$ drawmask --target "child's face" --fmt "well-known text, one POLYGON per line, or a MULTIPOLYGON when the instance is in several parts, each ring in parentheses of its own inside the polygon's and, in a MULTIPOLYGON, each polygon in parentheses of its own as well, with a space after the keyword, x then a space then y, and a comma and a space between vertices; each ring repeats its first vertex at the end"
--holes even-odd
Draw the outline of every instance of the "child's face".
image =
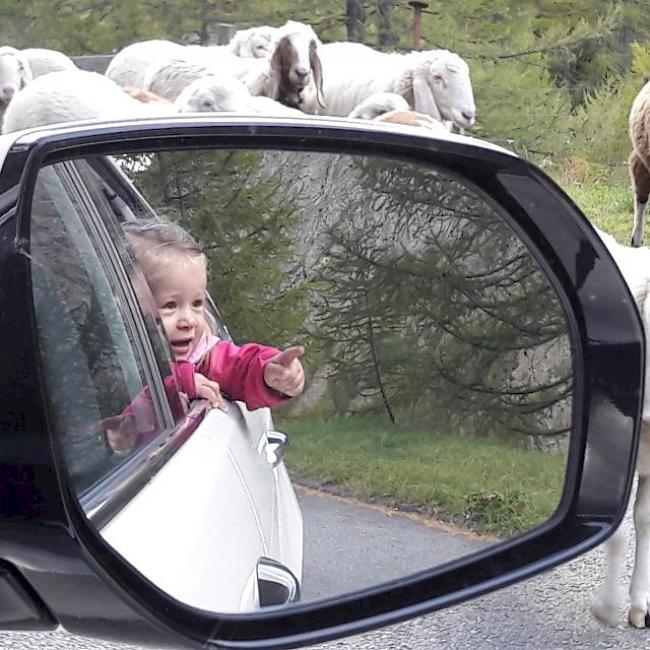
POLYGON ((205 316, 205 299, 207 287, 207 274, 204 262, 198 259, 187 259, 175 256, 168 262, 164 271, 151 282, 152 291, 161 320, 171 346, 172 352, 176 360, 186 360, 207 328, 205 316))

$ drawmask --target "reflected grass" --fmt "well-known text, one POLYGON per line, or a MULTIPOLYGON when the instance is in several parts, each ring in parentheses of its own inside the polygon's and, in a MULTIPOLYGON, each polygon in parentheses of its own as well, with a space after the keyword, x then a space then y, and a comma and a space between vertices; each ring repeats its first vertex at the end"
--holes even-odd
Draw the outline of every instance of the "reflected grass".
POLYGON ((310 419, 279 421, 277 426, 289 434, 291 446, 285 462, 293 480, 320 487, 330 492, 354 496, 360 499, 433 515, 438 519, 466 527, 480 533, 488 532, 505 537, 527 530, 545 521, 555 510, 559 502, 564 479, 566 455, 527 450, 506 442, 397 427, 382 419, 353 417, 328 420, 310 419))

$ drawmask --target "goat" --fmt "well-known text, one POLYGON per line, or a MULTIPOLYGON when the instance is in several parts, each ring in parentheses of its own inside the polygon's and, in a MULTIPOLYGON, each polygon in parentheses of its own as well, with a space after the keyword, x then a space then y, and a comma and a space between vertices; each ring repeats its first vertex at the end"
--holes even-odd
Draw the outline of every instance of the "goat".
MULTIPOLYGON (((646 354, 645 387, 640 443, 637 458, 638 483, 633 518, 636 535, 636 547, 634 567, 630 584, 631 603, 628 612, 628 622, 636 628, 645 628, 650 600, 650 357, 650 349, 646 354)), ((646 340, 650 340, 650 247, 634 248, 621 245, 609 234, 598 231, 609 251, 612 255, 629 287, 641 314, 645 332, 646 340)), ((591 611, 598 620, 611 625, 616 625, 623 596, 621 587, 625 558, 625 539, 626 527, 625 522, 605 543, 607 569, 604 582, 592 605, 591 611)))
POLYGON ((314 100, 322 105, 323 87, 323 77, 319 51, 322 46, 316 34, 310 26, 294 21, 289 21, 277 29, 271 41, 267 58, 263 65, 259 65, 244 79, 252 95, 263 95, 294 108, 302 108, 303 93, 307 87, 312 87, 314 100))

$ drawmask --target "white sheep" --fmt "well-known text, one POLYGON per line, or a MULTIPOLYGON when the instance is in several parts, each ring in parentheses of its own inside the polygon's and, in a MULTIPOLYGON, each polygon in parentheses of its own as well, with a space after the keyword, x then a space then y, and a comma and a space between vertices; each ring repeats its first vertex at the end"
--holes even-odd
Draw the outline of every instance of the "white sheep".
POLYGON ((120 119, 168 115, 178 111, 174 105, 160 102, 146 103, 136 100, 111 80, 100 74, 76 69, 50 73, 34 80, 16 94, 5 112, 2 124, 2 134, 42 125, 89 119, 120 119))
POLYGON ((179 113, 218 112, 236 112, 242 114, 293 116, 305 117, 304 113, 285 106, 265 97, 252 97, 243 84, 227 75, 205 77, 197 80, 184 89, 173 104, 145 90, 132 87, 122 87, 100 74, 79 70, 52 73, 39 78, 17 93, 6 112, 2 124, 2 134, 43 125, 90 119, 124 119, 167 116, 179 113))
POLYGON ((31 48, 19 50, 10 46, 1 46, 0 51, 0 109, 4 109, 11 100, 14 94, 37 77, 53 71, 77 68, 69 57, 62 53, 55 50, 39 48, 31 48))
MULTIPOLYGON (((650 348, 646 352, 645 377, 645 388, 641 429, 641 439, 637 457, 638 486, 634 506, 633 518, 636 535, 636 549, 634 566, 629 591, 631 600, 628 615, 629 624, 638 628, 645 627, 646 614, 650 603, 650 348)), ((634 248, 619 244, 611 235, 598 231, 605 244, 616 262, 633 295, 643 322, 646 340, 650 342, 650 247, 634 248)), ((626 525, 622 524, 605 544, 607 566, 604 582, 592 605, 592 612, 601 621, 611 625, 618 623, 619 611, 623 601, 622 587, 625 556, 626 525)))
POLYGON ((476 110, 468 65, 459 55, 446 50, 434 50, 405 53, 383 53, 358 43, 341 42, 325 44, 320 48, 319 53, 323 70, 323 109, 318 111, 316 99, 311 89, 305 93, 305 111, 345 117, 362 101, 374 93, 381 92, 397 93, 405 99, 411 108, 439 120, 455 124, 462 131, 475 125, 476 110))
POLYGON ((234 112, 242 114, 253 114, 273 116, 296 116, 305 117, 304 113, 286 106, 267 97, 261 96, 251 96, 246 87, 243 83, 227 75, 214 75, 200 78, 188 85, 179 95, 176 99, 175 104, 179 112, 234 112))
POLYGON ((27 48, 20 51, 27 60, 34 78, 53 72, 68 70, 76 70, 77 67, 70 57, 60 51, 46 48, 27 48))
POLYGON ((633 102, 629 117, 629 134, 633 149, 628 160, 628 165, 632 188, 634 195, 634 222, 631 239, 632 246, 642 246, 646 206, 650 192, 650 132, 650 82, 647 82, 639 92, 633 102))
POLYGON ((145 74, 148 68, 152 63, 178 55, 182 57, 185 51, 185 46, 167 40, 155 39, 154 40, 142 41, 130 44, 118 52, 111 61, 105 73, 107 77, 119 85, 143 88, 145 74))
POLYGON ((408 111, 409 107, 408 102, 401 96, 395 93, 387 92, 374 93, 363 100, 348 114, 348 118, 371 120, 391 111, 408 111))
POLYGON ((260 61, 245 78, 247 86, 252 95, 263 95, 291 107, 302 109, 303 95, 306 89, 310 87, 314 109, 308 112, 315 112, 321 100, 323 79, 319 53, 322 46, 318 37, 309 25, 293 21, 288 21, 277 29, 271 41, 267 58, 260 61))
POLYGON ((238 59, 247 58, 262 58, 266 56, 270 41, 276 29, 269 26, 262 26, 237 31, 229 44, 221 46, 204 46, 194 45, 186 46, 163 39, 156 39, 132 43, 121 50, 112 59, 106 71, 105 75, 120 85, 146 88, 145 77, 151 67, 173 58, 192 61, 209 65, 211 59, 229 55, 238 59))
POLYGON ((228 51, 236 56, 247 58, 265 58, 268 53, 271 40, 278 28, 264 25, 247 29, 238 30, 226 47, 228 51))
POLYGON ((349 114, 348 118, 360 119, 381 122, 393 123, 423 128, 429 131, 436 132, 443 137, 449 133, 448 128, 440 121, 428 115, 411 110, 403 97, 395 93, 385 92, 372 94, 357 105, 349 114))
POLYGON ((192 82, 202 77, 227 74, 235 79, 243 79, 254 66, 259 65, 257 59, 250 58, 246 59, 238 57, 223 50, 214 51, 209 48, 187 48, 184 52, 178 53, 171 57, 162 58, 148 67, 144 76, 143 87, 171 101, 175 100, 184 88, 192 82))

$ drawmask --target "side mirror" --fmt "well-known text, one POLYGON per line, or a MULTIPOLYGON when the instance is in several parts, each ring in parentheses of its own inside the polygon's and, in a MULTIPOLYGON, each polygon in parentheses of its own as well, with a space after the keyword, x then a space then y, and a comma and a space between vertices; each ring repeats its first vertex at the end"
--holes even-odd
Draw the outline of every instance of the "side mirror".
POLYGON ((644 362, 643 331, 633 298, 603 243, 569 199, 541 171, 498 147, 459 137, 440 140, 389 126, 353 125, 343 120, 257 120, 230 118, 168 119, 48 130, 11 138, 0 176, 0 263, 4 286, 0 295, 1 423, 0 462, 5 478, 0 507, 0 558, 6 568, 4 583, 23 613, 4 623, 8 629, 64 627, 74 633, 131 642, 188 647, 210 644, 234 648, 296 647, 358 632, 459 603, 565 562, 605 540, 620 523, 630 493, 640 424, 644 362), (188 298, 196 314, 170 316, 186 297, 180 292, 160 301, 168 285, 199 286, 206 267, 181 265, 172 255, 150 268, 136 244, 160 229, 161 220, 174 221, 203 244, 209 271, 207 303, 188 298), (282 349, 301 344, 307 388, 286 394, 273 388, 264 370, 282 349), (178 368, 184 363, 218 385, 225 400, 221 409, 190 400, 178 368), (478 534, 476 543, 464 544, 441 532, 439 523, 478 534), (400 517, 400 512, 418 512, 419 521, 400 517))

